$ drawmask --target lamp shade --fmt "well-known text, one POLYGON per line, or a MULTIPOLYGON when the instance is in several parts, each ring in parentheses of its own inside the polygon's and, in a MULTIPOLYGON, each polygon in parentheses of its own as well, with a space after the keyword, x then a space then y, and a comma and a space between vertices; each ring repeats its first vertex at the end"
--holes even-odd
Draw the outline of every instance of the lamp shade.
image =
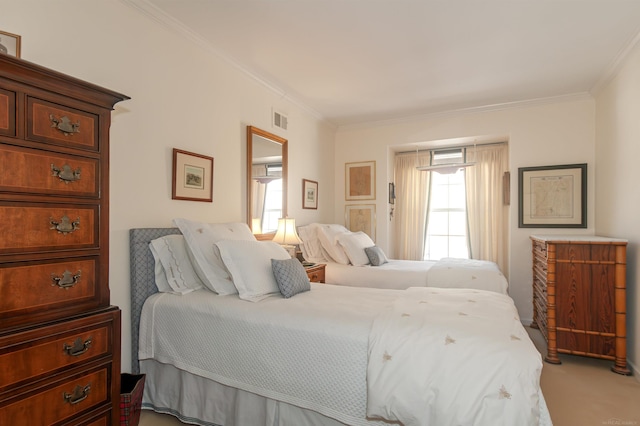
POLYGON ((252 233, 255 234, 262 234, 261 223, 262 222, 261 218, 252 218, 252 233))
POLYGON ((299 237, 296 230, 295 219, 291 218, 279 218, 278 221, 278 227, 275 236, 272 241, 282 245, 296 245, 302 242, 299 237))

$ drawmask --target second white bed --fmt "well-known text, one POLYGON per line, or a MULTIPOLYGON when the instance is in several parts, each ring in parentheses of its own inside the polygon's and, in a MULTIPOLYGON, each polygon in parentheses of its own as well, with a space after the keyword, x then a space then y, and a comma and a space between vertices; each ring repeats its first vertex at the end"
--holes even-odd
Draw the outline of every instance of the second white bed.
POLYGON ((448 258, 438 261, 391 260, 379 266, 366 265, 362 266, 347 265, 334 262, 326 262, 325 281, 332 284, 359 287, 368 287, 386 289, 406 289, 410 287, 470 288, 486 290, 506 294, 508 290, 508 282, 496 264, 489 261, 448 258))

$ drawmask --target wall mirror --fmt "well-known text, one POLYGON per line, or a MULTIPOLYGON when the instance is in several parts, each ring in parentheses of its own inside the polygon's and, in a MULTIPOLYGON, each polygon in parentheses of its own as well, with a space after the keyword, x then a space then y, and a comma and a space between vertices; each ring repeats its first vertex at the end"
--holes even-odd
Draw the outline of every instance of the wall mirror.
POLYGON ((247 126, 247 223, 258 239, 267 239, 273 236, 276 232, 279 218, 286 217, 287 213, 287 158, 288 140, 253 126, 247 126))

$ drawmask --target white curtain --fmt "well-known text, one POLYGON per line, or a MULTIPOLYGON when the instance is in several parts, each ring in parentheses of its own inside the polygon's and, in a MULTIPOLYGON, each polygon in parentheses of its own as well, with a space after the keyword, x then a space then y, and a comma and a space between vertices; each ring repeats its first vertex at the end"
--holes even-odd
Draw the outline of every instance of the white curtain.
POLYGON ((509 170, 508 161, 508 148, 506 143, 497 145, 479 146, 473 150, 469 149, 467 157, 469 161, 476 161, 475 165, 466 169, 465 174, 470 257, 474 259, 490 260, 496 262, 503 272, 507 272, 508 258, 508 207, 503 204, 503 175, 509 170))
POLYGON ((396 246, 395 251, 397 259, 424 260, 424 252, 428 207, 429 185, 430 173, 416 170, 416 166, 429 165, 429 152, 421 152, 419 153, 400 153, 396 155, 395 160, 394 177, 396 193, 395 207, 396 225, 396 246))
MULTIPOLYGON (((252 219, 260 219, 261 226, 262 228, 262 219, 264 208, 266 189, 266 183, 253 179, 251 180, 252 190, 252 204, 251 208, 252 214, 252 219)), ((262 165, 252 165, 252 176, 255 177, 266 176, 266 167, 263 163, 262 165)))

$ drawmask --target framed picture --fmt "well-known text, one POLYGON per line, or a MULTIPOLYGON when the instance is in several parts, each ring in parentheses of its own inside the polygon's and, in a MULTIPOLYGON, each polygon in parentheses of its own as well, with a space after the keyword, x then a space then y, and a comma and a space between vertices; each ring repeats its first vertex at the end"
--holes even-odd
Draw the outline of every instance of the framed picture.
POLYGON ((173 148, 173 170, 172 199, 197 201, 212 202, 213 174, 213 169, 214 159, 210 157, 173 148))
POLYGON ((20 58, 21 36, 14 34, 2 31, 0 31, 0 53, 20 58))
POLYGON ((372 240, 376 241, 376 222, 375 205, 371 204, 359 204, 355 205, 345 205, 345 217, 346 227, 353 232, 361 231, 367 234, 372 240))
POLYGON ((345 200, 349 201, 364 200, 375 200, 375 161, 368 161, 364 162, 345 163, 345 200))
POLYGON ((303 209, 317 209, 318 205, 318 182, 305 179, 303 179, 302 192, 303 201, 302 206, 303 209))
POLYGON ((587 164, 563 165, 519 168, 519 227, 544 228, 587 228, 587 164))
POLYGON ((393 183, 389 183, 389 194, 388 203, 391 204, 395 204, 395 184, 393 183))

